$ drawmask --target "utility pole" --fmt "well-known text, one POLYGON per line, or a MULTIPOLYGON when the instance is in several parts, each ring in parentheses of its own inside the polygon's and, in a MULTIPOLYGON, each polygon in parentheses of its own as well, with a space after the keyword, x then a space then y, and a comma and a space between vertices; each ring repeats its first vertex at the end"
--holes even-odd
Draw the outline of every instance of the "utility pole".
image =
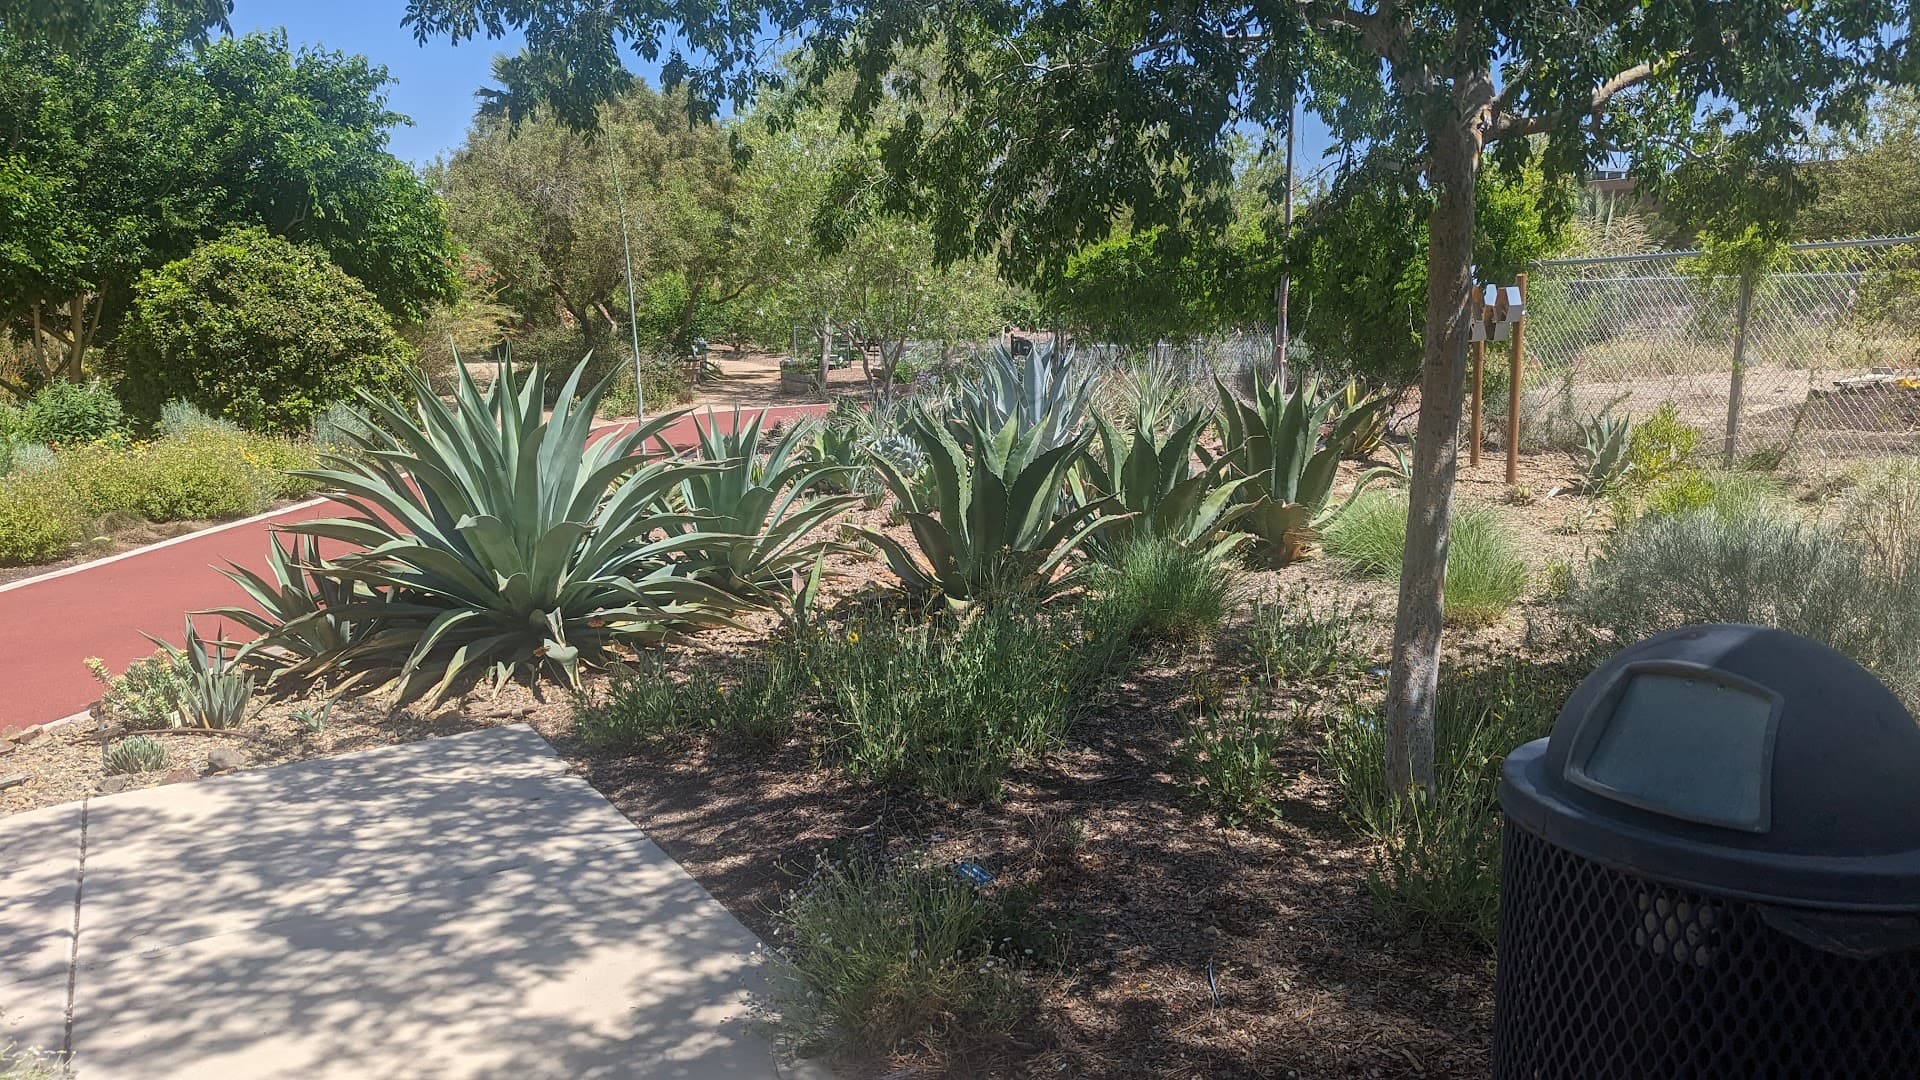
POLYGON ((617 152, 610 146, 610 158, 619 214, 628 299, 636 398, 636 420, 644 420, 644 396, 641 358, 637 322, 637 305, 634 283, 626 205, 618 167, 617 152))

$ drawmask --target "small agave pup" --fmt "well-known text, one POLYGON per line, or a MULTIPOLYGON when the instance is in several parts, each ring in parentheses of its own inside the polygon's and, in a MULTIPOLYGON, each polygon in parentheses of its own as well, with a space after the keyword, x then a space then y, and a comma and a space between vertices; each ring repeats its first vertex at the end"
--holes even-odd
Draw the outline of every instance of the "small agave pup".
POLYGON ((691 517, 664 509, 668 496, 684 481, 721 471, 722 466, 648 454, 644 447, 685 413, 669 413, 615 434, 593 431, 595 410, 607 384, 581 388, 583 362, 560 387, 548 415, 545 372, 537 365, 523 379, 504 364, 490 388, 481 391, 464 367, 450 405, 416 376, 412 403, 366 397, 372 425, 349 434, 355 453, 324 457, 325 468, 307 474, 353 515, 297 523, 286 531, 350 545, 348 553, 303 569, 316 580, 343 587, 310 595, 315 610, 268 630, 256 648, 287 646, 314 620, 378 618, 378 629, 338 651, 293 659, 288 673, 302 678, 338 669, 391 675, 400 700, 425 691, 436 700, 465 672, 491 672, 496 684, 517 673, 549 670, 577 687, 580 665, 610 661, 616 648, 721 620, 739 601, 691 575, 682 557, 716 538, 689 528, 691 517))

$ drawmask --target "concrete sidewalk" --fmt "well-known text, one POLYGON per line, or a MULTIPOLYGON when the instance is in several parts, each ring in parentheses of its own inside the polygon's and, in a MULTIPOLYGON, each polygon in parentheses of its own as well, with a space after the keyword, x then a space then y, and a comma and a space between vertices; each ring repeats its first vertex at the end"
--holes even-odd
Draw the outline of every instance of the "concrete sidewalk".
POLYGON ((755 937, 527 729, 518 725, 101 798, 0 820, 0 1042, 72 1051, 80 1080, 132 1077, 311 1078, 418 1077, 772 1077, 786 1075, 745 1018, 745 999, 756 988, 755 937))

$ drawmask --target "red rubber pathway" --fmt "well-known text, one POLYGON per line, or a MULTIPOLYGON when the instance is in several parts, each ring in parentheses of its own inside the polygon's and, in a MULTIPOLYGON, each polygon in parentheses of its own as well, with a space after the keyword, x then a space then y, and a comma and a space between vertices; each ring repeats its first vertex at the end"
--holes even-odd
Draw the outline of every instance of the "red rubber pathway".
MULTIPOLYGON (((100 687, 84 665, 87 657, 101 657, 115 672, 154 649, 141 630, 178 642, 185 612, 245 602, 244 593, 217 570, 230 562, 265 570, 269 533, 280 525, 339 513, 341 507, 316 499, 258 517, 228 523, 91 562, 0 585, 0 732, 53 720, 85 711, 99 697, 100 687)), ((825 405, 800 405, 741 411, 744 419, 764 410, 768 424, 824 413, 825 405)), ((692 416, 668 429, 667 440, 679 449, 695 444, 692 416)), ((217 627, 213 619, 195 622, 204 636, 212 637, 217 627)), ((719 422, 731 428, 732 410, 714 410, 719 422)))

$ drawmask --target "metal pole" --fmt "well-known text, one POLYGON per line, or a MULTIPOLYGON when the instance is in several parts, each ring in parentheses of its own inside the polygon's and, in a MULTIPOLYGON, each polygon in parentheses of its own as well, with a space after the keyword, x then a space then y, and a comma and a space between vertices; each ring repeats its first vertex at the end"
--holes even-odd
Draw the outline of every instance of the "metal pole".
POLYGON ((1476 467, 1480 464, 1482 436, 1482 405, 1484 386, 1485 342, 1481 340, 1473 342, 1473 379, 1471 399, 1469 465, 1476 467))
POLYGON ((610 157, 618 207, 629 305, 629 320, 632 337, 632 361, 634 366, 636 403, 636 420, 644 420, 644 396, 642 370, 637 321, 637 303, 634 284, 626 206, 617 161, 617 154, 610 145, 610 157))
MULTIPOLYGON (((1509 411, 1507 437, 1506 483, 1510 486, 1516 484, 1521 424, 1521 401, 1525 316, 1523 307, 1523 314, 1515 320, 1511 336, 1509 364, 1509 411)), ((1523 306, 1527 289, 1526 273, 1519 273, 1516 280, 1523 306)))
POLYGON ((1740 417, 1742 407, 1744 367, 1752 298, 1754 272, 1750 269, 1742 272, 1738 285, 1736 313, 1736 331, 1733 345, 1732 364, 1724 452, 1724 464, 1729 469, 1734 467, 1737 459, 1740 417))
POLYGON ((1284 392, 1286 388, 1289 358, 1290 255, 1285 247, 1290 244, 1294 213, 1295 104, 1290 96, 1285 155, 1285 189, 1283 197, 1283 232, 1282 273, 1276 291, 1277 325, 1275 340, 1275 360, 1280 389, 1284 392))

